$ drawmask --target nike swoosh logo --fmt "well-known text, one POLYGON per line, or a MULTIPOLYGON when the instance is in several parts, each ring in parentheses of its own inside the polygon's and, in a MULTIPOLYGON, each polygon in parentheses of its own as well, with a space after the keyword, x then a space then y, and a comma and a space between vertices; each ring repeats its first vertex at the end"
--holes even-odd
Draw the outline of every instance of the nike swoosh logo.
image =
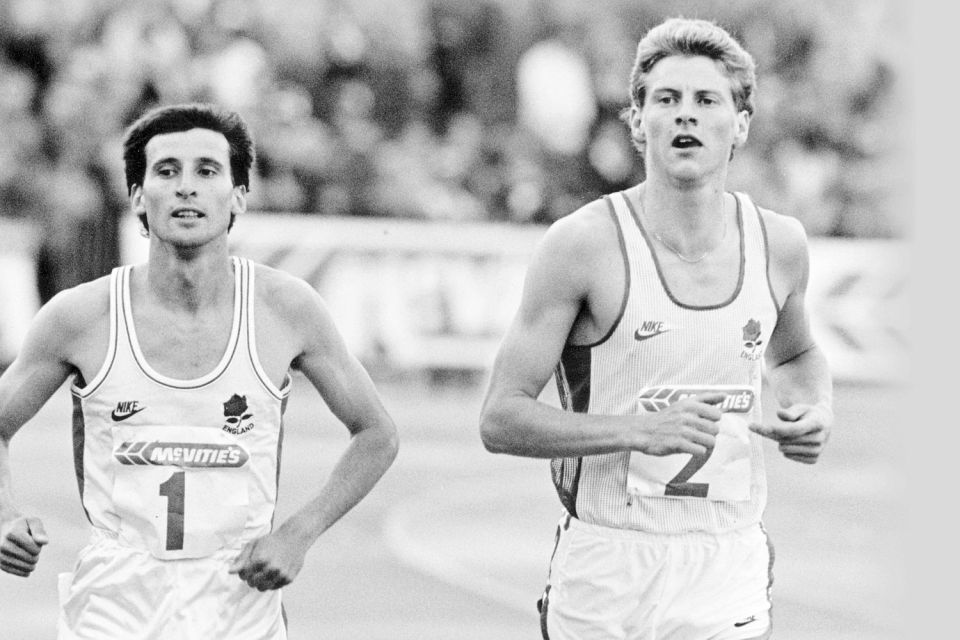
POLYGON ((641 341, 649 339, 670 331, 668 329, 657 330, 650 333, 641 333, 638 328, 635 332, 634 336, 637 341, 641 341))
POLYGON ((734 627, 741 627, 756 621, 756 616, 752 616, 747 619, 743 621, 735 623, 734 622, 734 627))
POLYGON ((118 412, 117 410, 113 410, 111 414, 112 419, 117 422, 125 420, 145 409, 147 407, 140 407, 131 411, 125 412, 118 412))

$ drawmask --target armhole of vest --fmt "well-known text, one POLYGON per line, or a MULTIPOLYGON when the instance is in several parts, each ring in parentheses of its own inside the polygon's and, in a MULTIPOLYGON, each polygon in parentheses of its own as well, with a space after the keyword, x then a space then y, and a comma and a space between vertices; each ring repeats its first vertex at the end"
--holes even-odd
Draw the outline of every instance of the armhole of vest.
POLYGON ((111 273, 109 295, 109 337, 107 349, 103 363, 93 379, 81 386, 77 384, 78 380, 82 379, 79 373, 71 387, 71 391, 75 396, 83 398, 90 396, 102 383, 111 369, 116 358, 119 336, 119 318, 122 291, 129 274, 130 266, 115 267, 111 273))
POLYGON ((777 314, 779 316, 782 306, 776 295, 773 285, 771 274, 771 260, 767 228, 761 212, 758 207, 755 207, 760 228, 766 265, 765 271, 767 284, 771 299, 777 314))
POLYGON ((607 194, 604 198, 608 206, 608 213, 611 218, 617 232, 618 242, 624 266, 624 287, 620 307, 617 316, 608 331, 600 338, 592 343, 584 344, 568 344, 566 348, 577 349, 587 349, 596 347, 606 342, 613 334, 619 326, 624 316, 631 287, 631 269, 623 230, 611 196, 607 194))
POLYGON ((778 317, 782 307, 777 298, 773 285, 771 275, 771 260, 767 228, 761 210, 752 200, 749 196, 743 193, 737 192, 738 199, 742 202, 746 202, 753 211, 755 215, 760 232, 765 277, 768 291, 778 317))
POLYGON ((557 387, 558 397, 561 407, 565 411, 573 411, 572 395, 562 352, 560 358, 555 367, 554 375, 555 381, 557 387))
POLYGON ((241 290, 245 307, 247 340, 248 354, 252 368, 265 389, 279 400, 284 400, 289 393, 292 381, 288 373, 285 377, 281 388, 277 388, 275 384, 270 380, 260 361, 257 348, 255 324, 255 265, 252 261, 242 258, 235 258, 242 275, 242 285, 241 290))

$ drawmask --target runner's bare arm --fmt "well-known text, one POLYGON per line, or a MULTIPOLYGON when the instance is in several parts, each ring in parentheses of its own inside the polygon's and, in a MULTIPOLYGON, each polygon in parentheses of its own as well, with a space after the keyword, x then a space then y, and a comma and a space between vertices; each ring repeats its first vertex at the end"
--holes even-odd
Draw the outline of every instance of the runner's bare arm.
POLYGON ((48 541, 42 523, 38 518, 23 516, 16 506, 13 494, 9 450, 11 440, 21 427, 29 421, 75 370, 67 359, 68 345, 75 335, 77 314, 72 306, 78 301, 77 292, 62 292, 39 311, 15 360, 0 378, 0 570, 19 576, 28 576, 34 570, 42 547, 48 541))
POLYGON ((368 374, 347 348, 320 296, 306 283, 296 285, 300 290, 291 327, 303 327, 299 330, 304 336, 305 346, 294 364, 317 389, 332 412, 350 431, 351 441, 318 493, 270 534, 248 544, 230 570, 253 587, 262 590, 282 587, 294 579, 302 566, 306 552, 319 536, 366 496, 394 461, 398 448, 398 437, 395 425, 383 406, 368 374))
POLYGON ((829 437, 833 422, 832 399, 832 378, 827 360, 811 333, 805 297, 809 275, 809 259, 806 235, 797 221, 779 216, 767 217, 770 245, 770 252, 775 285, 779 285, 785 296, 765 357, 768 379, 771 383, 780 406, 777 415, 781 422, 750 427, 755 431, 778 442, 780 450, 788 459, 811 464, 817 461, 829 437))
MULTIPOLYGON (((702 454, 712 445, 720 413, 708 400, 692 399, 676 404, 668 411, 640 416, 601 416, 563 411, 538 401, 538 396, 553 373, 572 328, 589 297, 596 258, 604 249, 597 224, 614 223, 601 211, 585 216, 572 215, 552 225, 536 250, 528 270, 519 310, 501 345, 495 360, 480 418, 481 437, 488 450, 498 453, 544 458, 590 455, 637 449, 657 456, 679 452, 702 454)), ((611 225, 606 241, 617 243, 615 230, 611 225)))

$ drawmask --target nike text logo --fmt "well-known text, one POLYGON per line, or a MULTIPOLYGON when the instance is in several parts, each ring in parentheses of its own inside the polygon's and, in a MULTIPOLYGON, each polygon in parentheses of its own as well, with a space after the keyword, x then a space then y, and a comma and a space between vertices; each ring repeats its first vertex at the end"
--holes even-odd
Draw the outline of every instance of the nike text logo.
POLYGON ((741 627, 756 621, 756 616, 750 616, 750 617, 742 621, 735 623, 734 622, 734 627, 741 627))
POLYGON ((122 402, 118 404, 117 408, 112 411, 111 416, 112 420, 116 422, 122 421, 127 419, 138 413, 146 408, 135 402, 122 402))
POLYGON ((669 331, 669 329, 659 329, 652 331, 642 333, 638 328, 633 335, 637 341, 642 341, 660 335, 669 331))

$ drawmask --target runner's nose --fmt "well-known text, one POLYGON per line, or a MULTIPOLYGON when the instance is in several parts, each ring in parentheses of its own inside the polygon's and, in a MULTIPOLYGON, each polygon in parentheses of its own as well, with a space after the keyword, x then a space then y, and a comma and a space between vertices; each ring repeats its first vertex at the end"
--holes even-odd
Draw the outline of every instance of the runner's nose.
POLYGON ((689 124, 697 124, 697 119, 693 110, 693 101, 689 99, 682 99, 679 104, 679 110, 676 117, 676 124, 680 125, 689 124))
POLYGON ((178 197, 185 198, 196 195, 196 190, 189 175, 183 174, 177 187, 176 194, 178 197))

